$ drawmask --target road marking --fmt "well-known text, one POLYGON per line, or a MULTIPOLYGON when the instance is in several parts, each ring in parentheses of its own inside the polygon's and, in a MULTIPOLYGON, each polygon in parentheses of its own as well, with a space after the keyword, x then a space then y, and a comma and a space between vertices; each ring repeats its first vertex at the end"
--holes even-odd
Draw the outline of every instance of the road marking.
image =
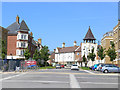
POLYGON ((22 73, 22 74, 11 76, 1 79, 0 80, 0 81, 5 80, 16 77, 26 74, 27 73, 22 73))
POLYGON ((113 78, 109 77, 110 78, 106 77, 75 77, 77 78, 81 78, 94 79, 117 79, 118 81, 118 76, 117 78, 113 78))
POLYGON ((96 74, 87 70, 82 70, 91 74, 96 74))
POLYGON ((73 74, 69 74, 70 78, 70 84, 71 88, 80 88, 80 86, 78 82, 73 74))
POLYGON ((113 84, 111 85, 116 84, 118 85, 118 83, 109 83, 99 82, 101 83, 97 82, 81 82, 79 83, 88 84, 113 84))
POLYGON ((19 82, 28 83, 34 82, 33 83, 35 82, 42 83, 58 83, 69 84, 69 82, 57 81, 42 81, 30 80, 7 80, 3 82, 17 82, 15 83, 19 82))

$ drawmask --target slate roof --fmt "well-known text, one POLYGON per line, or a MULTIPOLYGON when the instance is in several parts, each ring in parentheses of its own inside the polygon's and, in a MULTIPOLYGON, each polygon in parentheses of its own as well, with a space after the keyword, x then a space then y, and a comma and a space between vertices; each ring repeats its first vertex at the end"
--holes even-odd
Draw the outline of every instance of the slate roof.
POLYGON ((16 22, 15 22, 6 28, 9 30, 8 34, 17 34, 17 30, 19 29, 19 24, 16 22))
POLYGON ((96 40, 90 28, 90 25, 87 33, 84 39, 82 40, 96 40))
POLYGON ((69 47, 59 48, 59 53, 63 53, 72 52, 81 51, 77 48, 80 46, 71 46, 73 47, 69 47))
POLYGON ((17 31, 20 30, 25 30, 29 31, 29 29, 24 20, 21 20, 23 21, 19 24, 16 22, 15 22, 6 28, 9 30, 8 35, 13 34, 11 35, 16 34, 17 34, 17 31))
POLYGON ((22 21, 19 28, 21 30, 25 30, 29 31, 29 29, 24 20, 22 20, 22 21))

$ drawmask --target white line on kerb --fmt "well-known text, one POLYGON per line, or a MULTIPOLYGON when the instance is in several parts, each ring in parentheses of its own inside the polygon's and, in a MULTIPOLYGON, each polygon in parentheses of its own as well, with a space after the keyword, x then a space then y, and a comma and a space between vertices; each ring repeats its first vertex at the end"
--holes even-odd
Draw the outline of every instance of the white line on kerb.
POLYGON ((78 82, 73 74, 69 74, 70 78, 70 87, 73 88, 80 88, 80 86, 78 82))
POLYGON ((26 74, 27 73, 23 73, 21 74, 12 76, 1 79, 0 80, 0 81, 5 80, 16 77, 26 74))

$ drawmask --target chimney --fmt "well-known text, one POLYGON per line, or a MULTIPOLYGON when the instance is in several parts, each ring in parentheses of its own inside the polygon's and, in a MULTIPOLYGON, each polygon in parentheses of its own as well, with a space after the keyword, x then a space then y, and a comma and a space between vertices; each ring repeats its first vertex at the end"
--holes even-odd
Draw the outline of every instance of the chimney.
POLYGON ((41 45, 42 43, 42 39, 40 38, 39 37, 38 41, 41 45))
POLYGON ((65 43, 63 41, 62 47, 64 48, 65 47, 65 43))
POLYGON ((33 33, 31 31, 30 35, 33 36, 33 33))
POLYGON ((77 44, 76 40, 75 42, 74 40, 74 46, 78 45, 77 44))
POLYGON ((57 49, 54 49, 54 53, 56 50, 57 49))
POLYGON ((17 14, 16 21, 19 25, 19 16, 17 14))

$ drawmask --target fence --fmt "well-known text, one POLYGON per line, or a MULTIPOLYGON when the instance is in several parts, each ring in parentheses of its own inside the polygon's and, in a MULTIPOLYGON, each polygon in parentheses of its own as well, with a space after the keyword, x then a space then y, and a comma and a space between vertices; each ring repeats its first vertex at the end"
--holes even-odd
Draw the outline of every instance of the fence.
POLYGON ((19 69, 17 68, 18 66, 21 71, 22 70, 26 69, 25 62, 24 60, 0 60, 0 70, 7 71, 16 71, 14 70, 19 69))

